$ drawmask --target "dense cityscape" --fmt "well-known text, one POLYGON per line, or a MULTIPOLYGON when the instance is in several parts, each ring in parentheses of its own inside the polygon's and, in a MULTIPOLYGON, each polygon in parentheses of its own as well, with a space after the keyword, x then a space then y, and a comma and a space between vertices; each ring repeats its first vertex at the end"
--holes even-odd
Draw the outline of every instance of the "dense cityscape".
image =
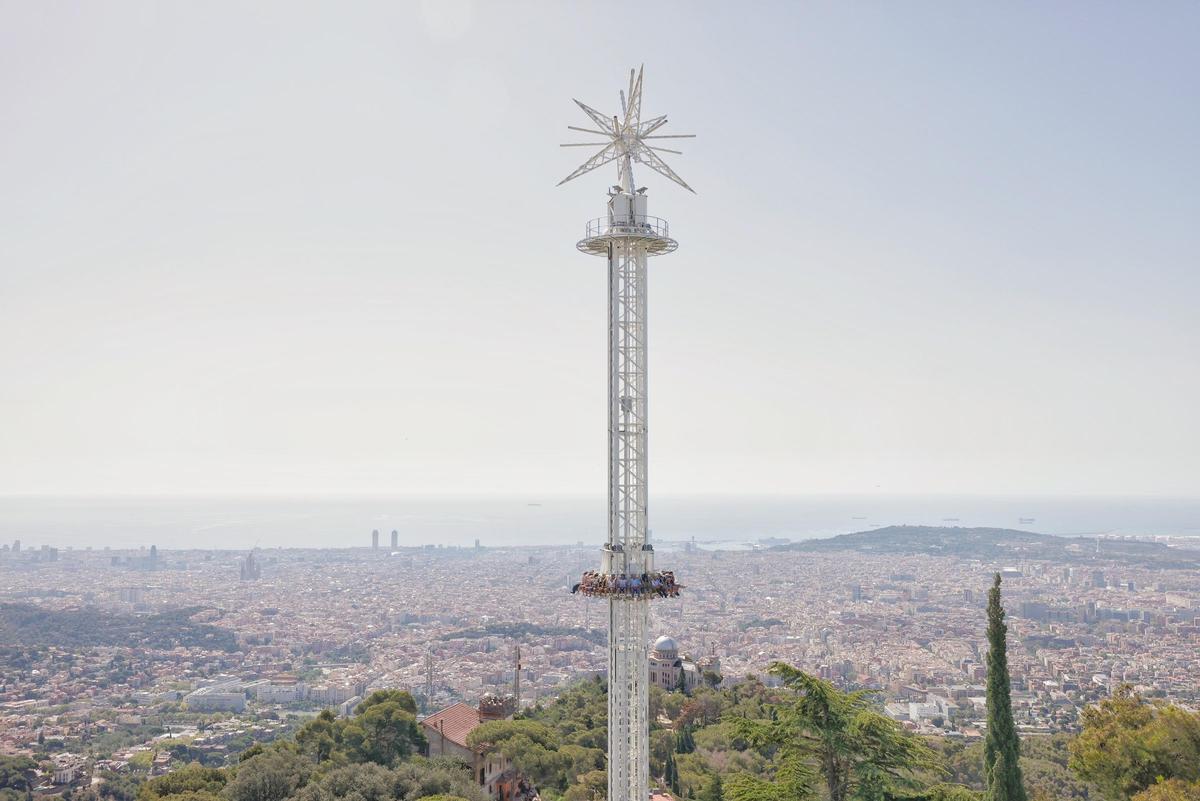
MULTIPOLYGON (((344 718, 375 689, 410 691, 423 718, 458 704, 518 695, 520 708, 543 705, 581 680, 605 674, 605 602, 569 592, 595 556, 593 548, 390 547, 376 534, 359 548, 320 550, 66 550, 13 543, 0 551, 0 600, 4 605, 0 671, 0 750, 9 755, 41 753, 55 762, 39 790, 63 791, 105 771, 150 762, 149 771, 166 772, 174 761, 220 764, 250 744, 283 735, 325 708, 344 718)), ((1019 557, 1001 533, 989 535, 994 556, 929 554, 928 529, 890 529, 805 548, 804 543, 764 542, 738 550, 710 550, 691 542, 661 545, 685 587, 680 597, 653 604, 652 683, 665 689, 733 686, 783 660, 843 688, 875 690, 886 714, 913 732, 969 740, 980 738, 985 709, 984 605, 990 577, 1002 573, 1010 621, 1013 718, 1024 735, 1078 730, 1080 710, 1128 682, 1144 695, 1194 707, 1200 700, 1200 591, 1187 542, 1147 538, 1153 561, 1115 553, 1130 540, 1075 540, 1069 563, 1019 557), (873 553, 882 537, 905 553, 873 553)))

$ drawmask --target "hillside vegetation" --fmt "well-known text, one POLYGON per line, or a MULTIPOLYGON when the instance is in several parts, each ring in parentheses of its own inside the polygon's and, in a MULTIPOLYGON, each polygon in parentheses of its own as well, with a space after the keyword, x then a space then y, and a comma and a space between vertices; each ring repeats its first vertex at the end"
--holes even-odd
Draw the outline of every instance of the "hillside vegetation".
POLYGON ((179 647, 203 648, 211 650, 234 651, 237 642, 232 631, 212 625, 194 623, 189 619, 201 609, 187 608, 149 615, 131 615, 90 608, 55 610, 19 603, 0 603, 0 642, 8 646, 24 646, 73 648, 105 646, 130 646, 167 650, 179 647))
MULTIPOLYGON (((678 797, 700 801, 984 801, 983 744, 914 736, 880 713, 872 695, 842 690, 778 662, 770 671, 784 686, 771 688, 754 678, 727 689, 702 688, 693 695, 655 690, 651 697, 651 771, 654 783, 678 797)), ((105 782, 76 794, 72 801, 234 801, 488 801, 465 763, 450 759, 425 759, 412 696, 402 691, 379 691, 366 698, 351 719, 337 719, 327 711, 300 728, 292 739, 251 746, 230 767, 216 768, 194 764, 152 779, 110 774, 105 782)), ((1121 687, 1113 697, 1086 711, 1082 734, 1023 739, 1020 762, 1030 800, 1102 798, 1106 801, 1200 801, 1200 714, 1143 699, 1121 687)), ((603 801, 605 796, 606 690, 602 682, 590 679, 571 688, 553 702, 528 709, 516 719, 486 723, 472 733, 471 742, 482 751, 507 755, 547 801, 603 801)), ((13 763, 1 775, 0 800, 21 801, 30 778, 30 765, 13 763)))

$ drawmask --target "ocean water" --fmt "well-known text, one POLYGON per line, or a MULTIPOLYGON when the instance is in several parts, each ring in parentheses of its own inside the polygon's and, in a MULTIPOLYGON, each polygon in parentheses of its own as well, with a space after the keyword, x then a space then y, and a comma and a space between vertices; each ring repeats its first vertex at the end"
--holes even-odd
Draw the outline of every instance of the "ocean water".
MULTIPOLYGON (((605 504, 603 497, 197 497, 86 497, 0 496, 0 544, 20 538, 23 549, 45 545, 61 548, 134 548, 138 547, 236 549, 284 547, 328 548, 370 545, 371 529, 379 529, 381 546, 388 547, 391 530, 398 530, 400 545, 472 545, 477 538, 484 546, 598 544, 604 540, 605 504)), ((693 539, 707 547, 743 547, 762 538, 810 539, 897 524, 1006 527, 1060 535, 1130 534, 1200 537, 1200 499, 1139 497, 875 496, 712 497, 653 496, 650 515, 654 542, 665 544, 693 539)))

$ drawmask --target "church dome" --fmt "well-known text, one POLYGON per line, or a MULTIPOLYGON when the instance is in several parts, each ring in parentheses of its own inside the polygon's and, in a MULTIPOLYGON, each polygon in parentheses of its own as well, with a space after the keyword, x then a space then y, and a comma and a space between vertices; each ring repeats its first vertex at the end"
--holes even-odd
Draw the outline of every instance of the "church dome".
POLYGON ((675 640, 665 635, 658 638, 653 645, 653 650, 657 653, 666 656, 674 657, 678 652, 678 646, 675 640))

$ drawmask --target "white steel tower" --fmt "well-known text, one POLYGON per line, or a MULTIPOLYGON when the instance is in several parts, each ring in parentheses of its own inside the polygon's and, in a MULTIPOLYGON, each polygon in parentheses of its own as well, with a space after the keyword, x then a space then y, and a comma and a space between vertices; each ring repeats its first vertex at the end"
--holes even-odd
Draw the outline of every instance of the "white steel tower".
POLYGON ((608 454, 608 534, 599 571, 588 571, 579 584, 585 594, 607 597, 609 611, 608 710, 608 801, 645 801, 649 788, 648 705, 648 613, 650 600, 678 595, 673 573, 656 569, 647 526, 648 475, 647 470, 648 412, 647 357, 647 258, 676 250, 665 220, 647 215, 646 189, 634 180, 634 164, 642 164, 692 192, 691 188, 663 161, 658 152, 679 153, 651 144, 652 140, 687 138, 692 135, 656 133, 668 122, 666 116, 642 119, 643 72, 631 70, 627 89, 620 92, 621 114, 608 117, 576 100, 595 128, 568 128, 597 136, 603 141, 570 144, 563 147, 600 147, 599 151, 559 183, 564 183, 606 164, 617 162, 619 183, 609 188, 606 216, 589 222, 578 250, 608 259, 608 454))

